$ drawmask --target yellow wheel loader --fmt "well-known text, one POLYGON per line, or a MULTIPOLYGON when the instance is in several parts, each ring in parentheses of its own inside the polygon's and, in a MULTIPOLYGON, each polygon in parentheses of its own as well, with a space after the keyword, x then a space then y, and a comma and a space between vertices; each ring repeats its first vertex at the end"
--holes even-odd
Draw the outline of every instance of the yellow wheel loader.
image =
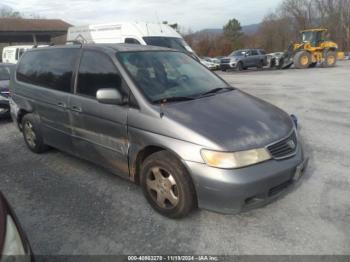
POLYGON ((285 69, 290 67, 294 64, 295 68, 300 69, 310 68, 314 67, 318 64, 324 67, 332 67, 336 65, 337 59, 337 53, 338 45, 328 39, 327 33, 327 29, 308 29, 300 32, 300 43, 291 43, 288 48, 288 49, 280 59, 279 64, 281 69, 285 69))

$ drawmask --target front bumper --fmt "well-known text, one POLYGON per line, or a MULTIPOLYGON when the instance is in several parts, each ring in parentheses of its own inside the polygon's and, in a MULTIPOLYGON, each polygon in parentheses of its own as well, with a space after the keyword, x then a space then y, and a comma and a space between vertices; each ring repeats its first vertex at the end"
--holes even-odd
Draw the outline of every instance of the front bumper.
POLYGON ((236 69, 237 65, 236 63, 224 63, 220 64, 220 69, 223 70, 232 69, 236 69))
POLYGON ((297 152, 293 157, 282 160, 271 160, 255 165, 239 169, 230 170, 214 168, 208 166, 204 164, 192 162, 186 162, 195 185, 198 201, 198 207, 222 213, 233 214, 237 213, 265 205, 287 191, 286 189, 297 182, 296 177, 301 175, 299 171, 303 172, 307 165, 307 161, 304 157, 301 145, 298 145, 297 152))

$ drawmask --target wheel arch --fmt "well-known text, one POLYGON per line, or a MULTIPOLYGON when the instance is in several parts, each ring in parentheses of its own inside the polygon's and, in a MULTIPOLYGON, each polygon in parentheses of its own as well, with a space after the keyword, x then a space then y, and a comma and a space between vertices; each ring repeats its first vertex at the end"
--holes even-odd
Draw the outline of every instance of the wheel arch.
MULTIPOLYGON (((147 145, 141 149, 136 153, 136 157, 134 159, 131 163, 130 172, 130 176, 131 180, 135 182, 136 184, 140 184, 140 178, 141 168, 142 164, 146 158, 153 154, 157 152, 163 151, 167 151, 171 154, 182 163, 183 163, 181 156, 179 155, 174 151, 164 146, 156 145, 147 145)), ((188 170, 186 166, 184 165, 186 169, 187 170, 188 170)))

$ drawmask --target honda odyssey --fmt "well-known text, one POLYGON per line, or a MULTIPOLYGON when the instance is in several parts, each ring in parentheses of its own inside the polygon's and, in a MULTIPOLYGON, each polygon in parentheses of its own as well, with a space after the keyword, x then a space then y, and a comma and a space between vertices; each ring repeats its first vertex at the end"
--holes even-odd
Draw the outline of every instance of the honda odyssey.
POLYGON ((301 177, 306 163, 296 126, 291 117, 279 108, 234 88, 188 55, 175 50, 149 46, 117 44, 86 44, 32 49, 24 54, 19 63, 12 84, 11 114, 23 133, 25 142, 32 152, 41 153, 52 147, 96 163, 123 177, 141 185, 146 198, 153 208, 165 216, 176 218, 183 217, 196 207, 224 213, 235 213, 266 204, 278 196, 301 177))

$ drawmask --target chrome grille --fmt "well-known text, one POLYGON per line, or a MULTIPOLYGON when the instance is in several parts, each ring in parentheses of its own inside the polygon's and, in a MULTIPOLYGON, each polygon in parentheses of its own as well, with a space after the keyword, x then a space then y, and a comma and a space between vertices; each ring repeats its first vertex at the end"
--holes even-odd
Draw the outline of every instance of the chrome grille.
POLYGON ((281 159, 289 157, 295 154, 296 153, 297 145, 297 137, 295 131, 293 131, 288 137, 284 139, 272 144, 268 146, 267 147, 272 157, 276 159, 281 159))
POLYGON ((224 64, 230 63, 230 59, 221 59, 221 63, 224 64))

